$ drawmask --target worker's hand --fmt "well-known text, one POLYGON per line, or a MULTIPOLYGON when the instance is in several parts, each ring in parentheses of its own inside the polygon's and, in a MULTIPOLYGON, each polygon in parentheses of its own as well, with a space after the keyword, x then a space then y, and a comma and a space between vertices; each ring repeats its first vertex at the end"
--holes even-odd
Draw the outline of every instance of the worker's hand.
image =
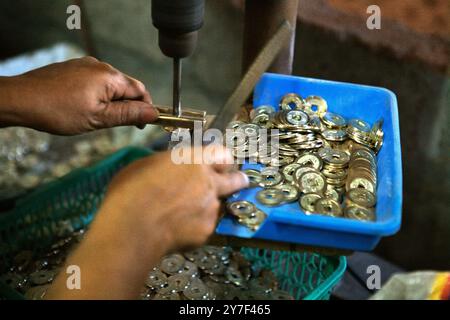
POLYGON ((218 217, 220 203, 219 199, 247 186, 249 181, 244 174, 232 170, 233 165, 219 164, 232 161, 230 152, 222 147, 215 147, 214 158, 217 164, 205 165, 175 165, 171 160, 171 154, 166 152, 136 162, 124 169, 115 177, 110 185, 102 206, 85 238, 77 249, 67 260, 66 266, 78 266, 81 273, 81 290, 68 290, 67 283, 68 275, 64 272, 60 273, 45 297, 51 299, 136 299, 150 269, 158 264, 163 256, 167 253, 201 245, 205 242, 214 230, 218 217))
MULTIPOLYGON (((230 151, 221 146, 208 146, 215 148, 213 153, 214 157, 212 165, 177 165, 172 162, 170 152, 163 153, 138 161, 121 171, 114 179, 109 187, 99 219, 108 221, 103 221, 103 225, 97 224, 97 228, 112 228, 116 231, 118 225, 129 233, 141 235, 140 239, 143 243, 150 242, 156 234, 161 246, 166 246, 167 250, 172 251, 202 245, 214 231, 218 217, 221 197, 227 196, 248 185, 248 179, 245 174, 236 171, 230 151)), ((196 152, 202 152, 201 149, 192 149, 196 152)))
POLYGON ((19 125, 30 127, 39 130, 62 135, 71 135, 83 133, 97 129, 128 125, 144 126, 157 118, 157 112, 152 106, 151 98, 143 83, 122 73, 108 64, 100 62, 92 56, 47 66, 13 78, 16 90, 12 96, 14 105, 19 113, 19 125))

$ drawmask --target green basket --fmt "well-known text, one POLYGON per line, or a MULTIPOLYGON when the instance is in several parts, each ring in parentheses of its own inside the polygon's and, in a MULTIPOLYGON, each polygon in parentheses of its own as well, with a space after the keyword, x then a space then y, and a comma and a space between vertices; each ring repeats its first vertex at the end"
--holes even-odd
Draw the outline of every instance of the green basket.
MULTIPOLYGON (((151 154, 149 150, 131 147, 121 150, 95 165, 91 167, 76 170, 61 179, 43 186, 18 202, 15 209, 7 213, 0 215, 0 272, 4 273, 12 263, 12 258, 21 250, 32 250, 37 253, 42 253, 51 246, 56 238, 62 236, 61 232, 83 228, 87 226, 92 220, 103 197, 106 187, 111 179, 120 169, 133 161, 151 154)), ((281 288, 288 291, 298 299, 328 299, 333 288, 341 278, 345 270, 346 262, 344 257, 330 257, 309 253, 300 253, 243 248, 244 255, 257 266, 273 270, 280 282, 281 288)), ((25 299, 22 295, 4 284, 0 282, 0 298, 7 299, 25 299)))

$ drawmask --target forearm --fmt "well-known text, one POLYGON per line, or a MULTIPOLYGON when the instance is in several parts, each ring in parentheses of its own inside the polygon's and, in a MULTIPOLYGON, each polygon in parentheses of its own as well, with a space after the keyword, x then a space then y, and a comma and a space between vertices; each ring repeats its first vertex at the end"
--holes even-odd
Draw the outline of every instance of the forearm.
POLYGON ((20 101, 20 81, 19 77, 0 77, 0 127, 17 126, 23 125, 23 107, 20 101))
MULTIPOLYGON (((151 268, 157 264, 166 252, 166 246, 162 243, 157 231, 153 232, 154 236, 153 241, 148 241, 148 235, 144 238, 139 236, 140 232, 129 232, 126 227, 108 220, 110 228, 103 228, 106 221, 102 221, 101 212, 81 244, 69 258, 66 264, 53 284, 46 297, 48 299, 137 299, 140 291, 151 268), (80 270, 81 289, 68 290, 66 283, 70 274, 66 274, 67 267, 73 265, 78 266, 80 270)), ((152 234, 151 229, 148 234, 152 234)))

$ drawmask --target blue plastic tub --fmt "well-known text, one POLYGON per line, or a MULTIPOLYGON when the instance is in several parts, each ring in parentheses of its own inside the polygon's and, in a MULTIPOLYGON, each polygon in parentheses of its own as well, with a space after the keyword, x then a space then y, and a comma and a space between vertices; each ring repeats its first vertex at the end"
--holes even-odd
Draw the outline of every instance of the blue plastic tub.
MULTIPOLYGON (((255 198, 256 194, 261 188, 246 189, 230 197, 228 201, 247 200, 252 202, 269 215, 261 227, 255 232, 239 224, 231 216, 225 216, 219 224, 216 230, 217 234, 246 238, 254 238, 332 248, 337 248, 364 251, 373 250, 383 236, 393 235, 399 230, 401 223, 402 191, 402 175, 400 138, 397 102, 395 94, 384 88, 298 77, 273 74, 265 74, 261 79, 255 90, 254 106, 270 105, 278 109, 278 103, 286 93, 297 93, 304 97, 311 95, 319 95, 328 101, 328 110, 341 114, 347 118, 360 118, 372 124, 379 119, 383 117, 384 144, 378 155, 378 177, 376 215, 376 222, 367 222, 316 215, 304 215, 298 203, 286 204, 275 208, 262 205, 255 198)), ((242 169, 253 168, 261 168, 261 165, 244 164, 242 169)))

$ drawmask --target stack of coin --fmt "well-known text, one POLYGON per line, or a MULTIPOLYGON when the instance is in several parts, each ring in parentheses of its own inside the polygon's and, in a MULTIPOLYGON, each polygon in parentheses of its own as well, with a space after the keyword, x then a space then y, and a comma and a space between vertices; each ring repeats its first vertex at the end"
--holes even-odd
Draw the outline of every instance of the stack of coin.
POLYGON ((358 148, 353 150, 350 159, 348 178, 346 184, 346 188, 345 213, 346 217, 353 219, 369 221, 373 221, 375 217, 373 208, 376 204, 377 166, 375 152, 366 147, 361 146, 358 148))
POLYGON ((336 114, 337 113, 325 112, 320 118, 325 126, 329 129, 340 130, 345 128, 347 124, 345 118, 340 115, 336 114))
POLYGON ((271 106, 265 105, 252 110, 250 113, 250 119, 252 123, 257 125, 263 128, 271 128, 272 126, 272 117, 274 116, 275 112, 274 108, 271 106))
POLYGON ((352 151, 350 158, 348 174, 348 178, 346 182, 346 191, 356 188, 363 188, 373 193, 377 192, 376 191, 377 181, 377 167, 376 156, 374 152, 370 149, 366 147, 360 147, 352 151))
POLYGON ((376 151, 377 154, 381 148, 383 144, 384 133, 382 129, 383 122, 384 121, 380 120, 373 125, 370 135, 371 144, 370 147, 376 151))
POLYGON ((383 143, 384 133, 382 130, 382 126, 383 122, 382 120, 377 121, 372 127, 366 122, 359 119, 353 119, 348 122, 347 131, 348 135, 352 140, 373 150, 377 152, 380 150, 383 143))
POLYGON ((309 121, 309 117, 304 111, 298 110, 282 110, 276 113, 273 121, 273 125, 277 128, 281 130, 295 130, 304 126, 308 125, 309 121))
POLYGON ((238 159, 242 161, 246 159, 256 159, 258 156, 258 152, 257 148, 253 148, 256 144, 259 138, 260 130, 260 126, 255 124, 242 122, 243 121, 233 121, 228 125, 227 129, 229 129, 226 136, 226 142, 227 146, 231 147, 233 156, 238 159))
POLYGON ((351 119, 348 123, 347 128, 347 132, 349 137, 356 142, 357 142, 363 145, 368 145, 370 141, 370 137, 369 134, 371 130, 371 129, 370 125, 366 122, 360 119, 351 119))
POLYGON ((254 231, 255 231, 259 228, 266 218, 266 214, 262 211, 257 208, 253 203, 246 201, 235 201, 237 202, 232 202, 227 205, 227 209, 236 218, 239 223, 254 231))
POLYGON ((324 148, 318 151, 318 155, 322 158, 324 164, 322 172, 326 179, 328 185, 331 185, 337 188, 343 187, 345 184, 347 176, 347 169, 350 159, 349 155, 346 152, 334 149, 328 148, 324 148))

